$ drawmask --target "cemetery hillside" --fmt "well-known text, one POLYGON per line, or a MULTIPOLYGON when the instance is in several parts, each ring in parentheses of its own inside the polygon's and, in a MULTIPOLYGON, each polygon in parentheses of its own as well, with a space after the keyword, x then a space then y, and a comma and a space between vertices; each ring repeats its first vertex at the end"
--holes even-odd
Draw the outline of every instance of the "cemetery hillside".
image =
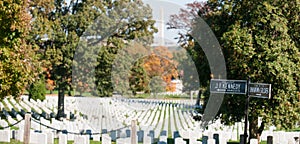
POLYGON ((149 144, 300 144, 300 0, 241 0, 237 1, 227 0, 179 1, 156 0, 6 0, 0 0, 0 144, 149 144))

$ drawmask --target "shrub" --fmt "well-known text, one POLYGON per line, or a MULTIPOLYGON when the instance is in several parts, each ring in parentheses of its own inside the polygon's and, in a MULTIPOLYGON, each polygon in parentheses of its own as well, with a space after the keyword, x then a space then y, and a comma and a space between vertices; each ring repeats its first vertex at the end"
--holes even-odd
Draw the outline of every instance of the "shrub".
POLYGON ((45 99, 46 93, 46 87, 44 78, 40 78, 40 79, 36 81, 32 84, 30 86, 29 91, 28 89, 29 93, 29 100, 32 99, 36 100, 38 99, 42 101, 45 99))

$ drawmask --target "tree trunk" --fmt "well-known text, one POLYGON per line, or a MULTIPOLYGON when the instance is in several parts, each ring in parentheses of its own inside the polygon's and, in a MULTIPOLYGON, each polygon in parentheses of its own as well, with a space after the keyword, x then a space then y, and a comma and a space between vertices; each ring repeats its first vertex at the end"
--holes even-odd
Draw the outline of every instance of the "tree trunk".
POLYGON ((258 144, 260 144, 260 137, 262 133, 262 132, 264 129, 264 122, 262 122, 260 127, 258 127, 258 117, 254 117, 253 119, 253 117, 249 119, 249 130, 250 136, 248 144, 249 142, 250 144, 250 139, 256 139, 258 140, 258 144))
MULTIPOLYGON (((258 130, 258 134, 257 139, 260 140, 260 137, 265 127, 265 123, 266 122, 262 121, 261 125, 258 130)), ((260 143, 258 140, 258 144, 260 143)))
POLYGON ((57 118, 58 120, 63 117, 64 117, 64 100, 65 88, 64 84, 60 84, 58 90, 59 90, 58 95, 58 107, 57 118))
POLYGON ((201 95, 201 91, 200 89, 197 96, 196 105, 199 106, 200 105, 201 95))
POLYGON ((68 96, 72 96, 72 89, 74 89, 70 86, 69 85, 68 96))
POLYGON ((32 95, 30 94, 29 93, 28 100, 30 102, 32 95))

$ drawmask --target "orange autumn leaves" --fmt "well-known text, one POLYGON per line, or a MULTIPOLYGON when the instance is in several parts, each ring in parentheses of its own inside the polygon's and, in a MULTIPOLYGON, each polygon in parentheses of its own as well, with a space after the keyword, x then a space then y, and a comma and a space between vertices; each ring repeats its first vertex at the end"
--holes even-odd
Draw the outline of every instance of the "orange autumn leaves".
POLYGON ((50 68, 47 68, 43 67, 43 71, 45 76, 46 85, 46 89, 50 91, 54 90, 55 86, 55 82, 51 79, 50 68))
MULTIPOLYGON (((136 91, 143 91, 147 93, 150 92, 150 87, 149 89, 150 81, 155 77, 160 77, 164 82, 165 86, 163 89, 166 91, 170 92, 174 92, 176 89, 176 85, 171 82, 173 78, 174 79, 178 78, 178 73, 177 68, 178 62, 173 60, 173 55, 171 51, 166 47, 157 47, 152 50, 152 53, 145 57, 144 57, 139 60, 140 63, 133 67, 133 73, 131 73, 130 84, 135 86, 136 91), (138 68, 139 68, 143 69, 144 73, 138 70, 138 68)), ((51 73, 50 75, 51 68, 43 68, 44 74, 45 74, 46 86, 47 90, 53 91, 56 86, 55 82, 51 79, 51 73)), ((77 90, 78 88, 79 92, 88 91, 88 84, 80 81, 79 80, 77 90)))
POLYGON ((154 77, 158 76, 162 78, 166 84, 166 91, 173 92, 174 92, 176 88, 174 84, 171 83, 171 80, 176 78, 178 77, 177 66, 177 62, 173 60, 173 56, 171 52, 169 51, 167 47, 165 47, 159 46, 161 47, 156 47, 153 51, 149 56, 143 58, 143 63, 142 65, 147 74, 147 75, 150 79, 154 77))

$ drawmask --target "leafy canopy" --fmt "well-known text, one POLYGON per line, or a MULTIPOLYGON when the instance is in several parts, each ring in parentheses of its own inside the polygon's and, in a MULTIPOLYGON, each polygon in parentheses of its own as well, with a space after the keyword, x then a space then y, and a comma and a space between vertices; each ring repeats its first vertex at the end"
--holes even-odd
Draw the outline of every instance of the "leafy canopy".
MULTIPOLYGON (((292 128, 300 118, 300 89, 299 84, 300 72, 299 21, 299 15, 300 9, 299 4, 299 0, 270 1, 266 0, 260 1, 246 1, 210 0, 205 3, 193 3, 188 5, 188 10, 182 10, 181 14, 184 18, 174 15, 170 23, 170 28, 180 28, 187 26, 187 32, 180 35, 179 41, 187 50, 195 61, 199 74, 199 78, 201 82, 201 86, 205 88, 209 86, 209 81, 211 74, 209 69, 207 60, 200 46, 194 38, 197 34, 201 32, 201 27, 197 25, 197 19, 200 18, 204 19, 213 31, 221 44, 227 67, 228 79, 247 79, 249 76, 252 82, 268 83, 272 84, 272 99, 263 99, 251 98, 250 103, 250 120, 251 138, 261 134, 265 124, 269 125, 273 124, 280 128, 292 128), (263 123, 259 129, 257 126, 258 122, 256 117, 262 117, 263 123), (194 21, 190 22, 182 21, 186 18, 194 21), (192 13, 197 15, 189 15, 188 11, 192 13)), ((232 95, 226 95, 222 107, 219 112, 219 116, 225 124, 230 124, 237 121, 241 121, 244 115, 244 96, 232 95)))
POLYGON ((27 10, 28 5, 28 1, 24 0, 14 1, 8 0, 0 1, 0 32, 1 30, 0 37, 0 100, 8 96, 19 97, 24 91, 27 85, 33 82, 38 74, 40 70, 40 62, 38 62, 35 54, 35 50, 32 46, 28 44, 28 36, 30 29, 30 22, 31 18, 27 10))

